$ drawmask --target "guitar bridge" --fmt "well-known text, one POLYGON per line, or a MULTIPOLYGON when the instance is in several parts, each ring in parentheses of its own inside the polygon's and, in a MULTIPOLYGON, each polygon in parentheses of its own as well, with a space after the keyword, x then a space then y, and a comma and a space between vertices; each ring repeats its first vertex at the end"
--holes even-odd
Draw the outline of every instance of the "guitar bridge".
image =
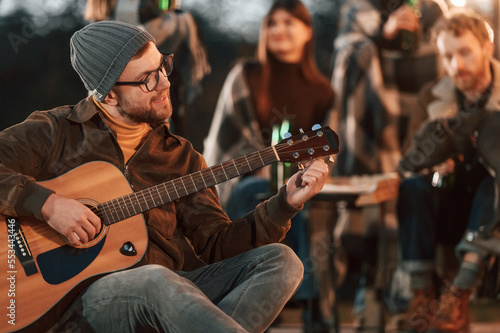
POLYGON ((29 276, 38 273, 38 271, 28 244, 20 223, 16 218, 8 217, 7 216, 6 221, 8 232, 9 248, 13 249, 27 276, 29 276))

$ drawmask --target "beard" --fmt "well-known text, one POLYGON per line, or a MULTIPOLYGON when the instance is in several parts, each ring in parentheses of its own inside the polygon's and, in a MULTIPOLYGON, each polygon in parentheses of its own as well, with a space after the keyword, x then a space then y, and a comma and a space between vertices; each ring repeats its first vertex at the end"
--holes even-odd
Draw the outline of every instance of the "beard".
POLYGON ((485 58, 482 62, 483 66, 478 67, 476 70, 464 70, 459 72, 452 76, 452 79, 456 87, 461 91, 465 93, 475 93, 479 95, 482 93, 485 88, 489 85, 489 81, 487 80, 488 74, 490 70, 489 63, 485 58))
POLYGON ((474 90, 474 88, 476 85, 476 78, 469 72, 465 73, 464 72, 456 74, 453 78, 453 81, 456 87, 461 91, 465 92, 474 90))
POLYGON ((464 92, 472 92, 476 90, 476 88, 480 86, 480 83, 482 79, 482 76, 480 77, 470 72, 462 72, 457 74, 453 77, 453 80, 456 87, 460 90, 464 92))
POLYGON ((136 108, 132 110, 128 109, 128 111, 120 110, 120 111, 124 116, 137 123, 142 123, 153 124, 162 123, 166 121, 170 116, 172 112, 167 112, 166 106, 163 110, 156 110, 148 108, 136 108))
POLYGON ((139 105, 136 103, 132 102, 127 99, 123 99, 121 104, 118 110, 121 115, 137 123, 158 124, 165 123, 172 114, 172 106, 169 91, 168 91, 165 98, 168 100, 164 105, 152 105, 154 106, 146 105, 139 105))

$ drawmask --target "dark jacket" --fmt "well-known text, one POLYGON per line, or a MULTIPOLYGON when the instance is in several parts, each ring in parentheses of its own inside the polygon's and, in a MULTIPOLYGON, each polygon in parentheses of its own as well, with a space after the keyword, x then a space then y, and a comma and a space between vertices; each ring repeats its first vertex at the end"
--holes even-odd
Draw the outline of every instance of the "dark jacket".
MULTIPOLYGON (((207 167, 203 157, 195 151, 189 141, 171 134, 167 126, 163 124, 155 127, 147 137, 139 149, 126 164, 114 134, 103 120, 93 99, 89 97, 74 106, 63 106, 47 111, 36 111, 23 122, 0 132, 0 213, 11 216, 33 216, 41 220, 41 208, 52 191, 36 183, 57 177, 87 162, 96 161, 109 162, 121 170, 135 192, 136 191, 192 173, 207 167)), ((180 243, 180 231, 189 240, 197 255, 204 261, 209 263, 221 260, 264 244, 281 241, 290 225, 289 219, 298 211, 286 203, 283 188, 279 195, 259 205, 254 212, 241 219, 231 222, 220 206, 216 190, 212 187, 164 204, 143 213, 147 224, 149 243, 146 259, 147 263, 158 263, 173 269, 182 269, 184 258, 180 243)))

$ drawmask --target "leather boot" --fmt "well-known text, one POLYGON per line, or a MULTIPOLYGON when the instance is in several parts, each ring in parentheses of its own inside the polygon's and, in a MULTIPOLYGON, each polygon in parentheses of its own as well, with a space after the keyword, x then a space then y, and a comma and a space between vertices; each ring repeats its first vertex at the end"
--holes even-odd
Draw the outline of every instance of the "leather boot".
POLYGON ((438 308, 435 319, 430 328, 428 333, 467 333, 470 331, 469 316, 469 304, 470 290, 460 289, 455 286, 451 286, 446 292, 441 295, 438 308))
POLYGON ((400 319, 398 327, 399 327, 398 332, 405 333, 422 333, 427 330, 434 318, 434 314, 436 313, 438 304, 434 287, 426 289, 418 289, 413 291, 414 294, 412 299, 409 304, 406 314, 400 319))

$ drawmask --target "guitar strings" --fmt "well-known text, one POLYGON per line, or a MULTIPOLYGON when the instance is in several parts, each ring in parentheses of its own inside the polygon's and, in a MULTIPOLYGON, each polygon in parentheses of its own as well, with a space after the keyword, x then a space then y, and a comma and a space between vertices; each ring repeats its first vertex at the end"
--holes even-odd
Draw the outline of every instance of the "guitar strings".
MULTIPOLYGON (((112 200, 101 205, 106 215, 116 216, 110 223, 116 222, 158 206, 165 203, 162 199, 167 194, 169 197, 169 202, 192 193, 199 190, 193 180, 189 181, 193 174, 189 174, 168 182, 151 187, 128 195, 123 197, 112 200), (138 212, 134 209, 134 214, 130 213, 129 209, 129 205, 125 202, 125 198, 129 198, 130 203, 133 203, 129 196, 133 195, 140 206, 140 211, 138 212), (153 187, 159 196, 157 198, 155 194, 150 194, 153 187), (173 200, 171 196, 172 189, 176 192, 173 200), (150 200, 144 195, 145 191, 149 192, 148 198, 153 198, 150 200), (123 207, 127 209, 128 214, 125 214, 123 207), (138 194, 142 194, 142 199, 137 197, 138 194), (119 203, 121 198, 124 203, 123 205, 119 203), (185 193, 179 194, 179 191, 184 191, 185 193), (188 180, 185 183, 183 179, 188 180), (142 207, 145 203, 146 207, 142 207), (120 211, 122 216, 119 215, 120 211), (155 203, 159 199, 160 201, 155 203)), ((225 174, 225 164, 231 163, 230 161, 205 169, 199 171, 204 183, 208 175, 215 180, 215 184, 205 185, 201 190, 221 182, 216 177, 223 175, 216 169, 221 169, 225 174), (202 172, 206 172, 204 177, 202 172)), ((274 154, 272 146, 242 157, 246 157, 248 161, 253 163, 256 161, 266 159, 273 156, 273 161, 264 162, 260 167, 264 166, 270 163, 274 162, 274 154)), ((281 148, 290 148, 291 144, 286 143, 276 145, 277 150, 284 150, 281 148)), ((223 182, 238 175, 230 177, 226 175, 226 179, 222 179, 223 182)))
MULTIPOLYGON (((237 158, 178 178, 164 183, 111 200, 99 205, 102 212, 106 217, 106 221, 110 224, 114 223, 169 202, 173 201, 182 197, 225 181, 240 175, 235 161, 246 159, 249 170, 243 173, 254 170, 250 167, 256 163, 262 164, 258 168, 265 166, 275 161, 276 157, 273 147, 268 147, 237 158), (192 176, 199 173, 204 186, 198 187, 192 176), (228 177, 226 172, 231 168, 234 168, 238 174, 228 177), (131 198, 134 195, 135 201, 139 207, 139 211, 137 211, 131 198), (169 200, 165 202, 162 198, 168 196, 169 200), (226 177, 218 181, 218 177, 226 177), (133 212, 130 211, 129 207, 133 207, 133 212), (149 192, 146 198, 146 192, 149 192)), ((282 142, 274 146, 277 152, 293 149, 294 146, 306 141, 301 139, 290 144, 282 142)), ((314 149, 321 148, 324 146, 316 146, 314 147, 307 147, 314 149)), ((313 139, 317 135, 307 139, 313 139)), ((200 180, 197 181, 201 185, 200 180)))

